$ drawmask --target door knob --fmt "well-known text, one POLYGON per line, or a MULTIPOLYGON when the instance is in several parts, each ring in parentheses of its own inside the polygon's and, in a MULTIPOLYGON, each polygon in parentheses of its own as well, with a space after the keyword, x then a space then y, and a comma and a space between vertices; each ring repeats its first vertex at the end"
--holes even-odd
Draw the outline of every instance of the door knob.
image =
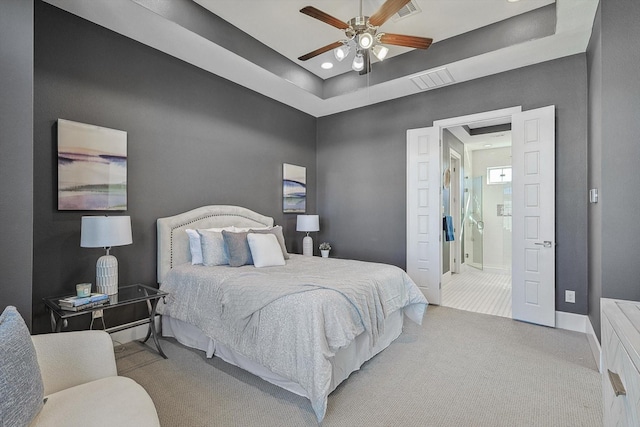
POLYGON ((552 242, 550 241, 545 241, 542 243, 536 242, 535 245, 540 245, 545 247, 546 248, 551 248, 552 246, 552 242))

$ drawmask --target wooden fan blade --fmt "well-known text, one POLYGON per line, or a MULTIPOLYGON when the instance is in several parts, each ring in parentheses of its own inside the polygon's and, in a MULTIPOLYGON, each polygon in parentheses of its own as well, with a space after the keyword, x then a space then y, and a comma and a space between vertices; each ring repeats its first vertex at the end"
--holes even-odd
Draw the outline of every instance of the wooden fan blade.
POLYGON ((299 57, 298 59, 302 61, 305 61, 326 52, 341 46, 344 44, 341 42, 335 42, 333 43, 315 50, 304 55, 299 57))
POLYGON ((311 6, 307 6, 300 10, 300 12, 309 16, 316 19, 342 30, 349 28, 349 26, 347 23, 336 18, 311 6))
POLYGON ((407 47, 414 48, 422 49, 426 49, 432 44, 432 39, 428 38, 413 36, 395 34, 385 33, 380 34, 380 42, 383 44, 388 44, 407 47))
POLYGON ((369 23, 374 26, 379 26, 386 22, 387 20, 405 6, 411 0, 387 0, 369 19, 369 23))

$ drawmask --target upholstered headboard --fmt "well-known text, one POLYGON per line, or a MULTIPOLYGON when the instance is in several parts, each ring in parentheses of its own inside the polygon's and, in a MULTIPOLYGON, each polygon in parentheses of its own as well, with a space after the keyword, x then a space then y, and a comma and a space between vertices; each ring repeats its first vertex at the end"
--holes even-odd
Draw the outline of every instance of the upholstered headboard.
POLYGON ((244 207, 220 205, 212 205, 198 208, 170 217, 157 219, 157 277, 158 283, 162 283, 163 279, 170 269, 177 265, 190 261, 189 241, 185 229, 211 228, 215 227, 220 228, 233 225, 239 227, 272 227, 274 222, 273 218, 261 215, 244 207))

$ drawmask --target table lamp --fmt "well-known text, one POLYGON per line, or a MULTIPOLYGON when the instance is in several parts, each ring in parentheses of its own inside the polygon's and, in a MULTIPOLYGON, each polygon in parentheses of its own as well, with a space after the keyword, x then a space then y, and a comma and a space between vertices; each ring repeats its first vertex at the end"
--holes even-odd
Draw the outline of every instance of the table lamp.
POLYGON ((132 243, 131 221, 129 216, 83 216, 81 219, 81 247, 103 247, 106 251, 106 255, 102 256, 97 260, 96 269, 96 288, 97 292, 109 295, 117 294, 118 290, 118 263, 116 257, 109 254, 110 248, 114 246, 118 246, 127 245, 132 243))
POLYGON ((297 215, 297 222, 296 231, 306 232, 306 235, 303 239, 303 255, 308 256, 313 256, 313 239, 309 236, 309 232, 315 232, 319 231, 319 215, 297 215))

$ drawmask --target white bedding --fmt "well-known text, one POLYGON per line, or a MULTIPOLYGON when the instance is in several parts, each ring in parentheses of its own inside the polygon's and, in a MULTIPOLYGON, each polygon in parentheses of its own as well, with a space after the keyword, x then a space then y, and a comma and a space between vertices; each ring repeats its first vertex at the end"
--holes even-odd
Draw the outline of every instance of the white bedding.
POLYGON ((359 334, 366 334, 371 349, 377 345, 376 341, 384 332, 385 320, 400 309, 415 322, 421 323, 427 301, 405 272, 395 266, 373 263, 292 255, 285 266, 258 269, 253 266, 234 267, 224 266, 208 267, 186 264, 175 266, 165 276, 161 289, 168 292, 167 304, 158 304, 158 312, 195 326, 205 334, 236 353, 299 385, 310 400, 319 421, 323 419, 326 410, 327 396, 336 386, 332 382, 332 360, 338 351, 349 346, 359 334), (297 289, 292 282, 302 283, 297 289))

